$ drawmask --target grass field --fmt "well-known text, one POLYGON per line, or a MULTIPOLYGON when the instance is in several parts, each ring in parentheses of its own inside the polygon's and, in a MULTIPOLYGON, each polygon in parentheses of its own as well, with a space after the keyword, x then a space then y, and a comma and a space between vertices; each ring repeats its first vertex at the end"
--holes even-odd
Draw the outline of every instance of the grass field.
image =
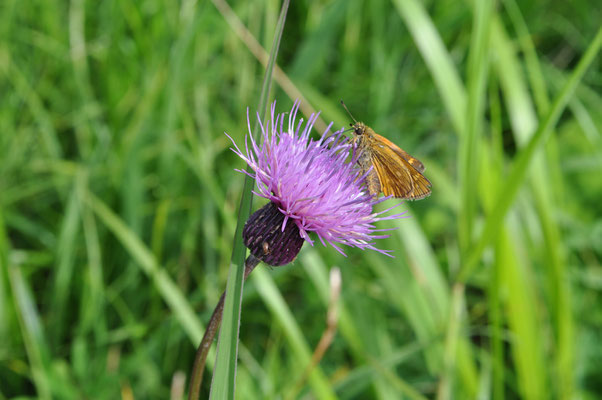
MULTIPOLYGON (((279 113, 288 111, 295 98, 303 98, 304 111, 322 110, 318 130, 332 120, 337 128, 352 122, 338 103, 343 98, 353 114, 424 162, 434 192, 428 199, 401 205, 412 217, 378 225, 399 228, 378 247, 393 250, 394 258, 350 248, 345 258, 329 247, 305 245, 294 264, 277 268, 259 266, 246 282, 243 296, 236 399, 596 399, 602 396, 602 121, 601 7, 598 1, 426 1, 292 0, 282 37, 270 100, 277 100, 279 113), (307 375, 311 355, 326 327, 329 270, 337 265, 343 273, 337 335, 318 366, 307 375)), ((269 53, 280 9, 279 1, 230 1, 231 9, 223 1, 3 1, 0 9, 0 398, 81 399, 184 399, 195 351, 212 311, 226 285, 243 183, 243 163, 231 150, 227 132, 240 144, 247 133, 246 109, 256 112, 264 74, 262 46, 269 53)), ((215 354, 212 350, 201 398, 207 398, 215 354)), ((254 210, 266 201, 256 198, 254 210)))

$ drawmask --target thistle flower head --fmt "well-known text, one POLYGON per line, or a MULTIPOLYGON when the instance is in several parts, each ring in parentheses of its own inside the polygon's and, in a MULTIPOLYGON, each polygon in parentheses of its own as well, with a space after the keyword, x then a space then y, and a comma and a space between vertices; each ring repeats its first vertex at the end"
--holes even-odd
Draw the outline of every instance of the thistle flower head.
MULTIPOLYGON (((313 231, 323 245, 329 244, 344 255, 341 245, 375 250, 388 255, 388 251, 380 250, 374 246, 374 239, 387 237, 377 233, 374 223, 379 220, 397 218, 403 215, 381 216, 385 212, 373 213, 373 205, 384 200, 369 195, 365 189, 364 178, 356 167, 357 156, 356 151, 349 157, 352 146, 342 134, 342 129, 329 135, 332 122, 318 140, 310 139, 310 133, 319 114, 312 114, 304 125, 302 117, 297 122, 298 100, 293 106, 288 116, 288 122, 285 126, 285 114, 275 114, 275 101, 271 107, 271 117, 265 124, 260 121, 262 141, 259 145, 252 137, 249 117, 247 112, 249 134, 245 140, 245 151, 241 151, 235 142, 233 151, 249 165, 252 172, 241 171, 255 179, 257 186, 255 194, 269 200, 272 208, 281 214, 281 233, 291 224, 297 227, 300 238, 314 245, 309 233, 313 231)), ((263 252, 269 251, 264 243, 263 252)))

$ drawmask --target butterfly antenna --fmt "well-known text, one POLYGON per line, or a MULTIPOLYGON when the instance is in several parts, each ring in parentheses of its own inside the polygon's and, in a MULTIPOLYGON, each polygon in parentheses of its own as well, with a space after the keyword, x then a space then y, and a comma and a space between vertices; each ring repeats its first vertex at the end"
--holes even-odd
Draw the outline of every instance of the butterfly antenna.
POLYGON ((355 123, 357 123, 357 121, 350 112, 342 99, 341 98, 340 102, 343 107, 355 123))

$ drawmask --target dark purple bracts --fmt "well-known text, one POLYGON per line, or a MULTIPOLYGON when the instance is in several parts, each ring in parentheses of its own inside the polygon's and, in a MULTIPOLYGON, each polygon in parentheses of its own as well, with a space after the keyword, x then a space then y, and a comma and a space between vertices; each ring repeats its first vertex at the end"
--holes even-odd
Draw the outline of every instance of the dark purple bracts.
POLYGON ((280 212, 275 204, 270 202, 250 216, 243 230, 243 239, 245 245, 256 258, 269 265, 274 266, 279 266, 289 264, 295 259, 305 240, 299 235, 299 230, 295 224, 286 224, 285 229, 281 230, 284 220, 284 215, 280 212))

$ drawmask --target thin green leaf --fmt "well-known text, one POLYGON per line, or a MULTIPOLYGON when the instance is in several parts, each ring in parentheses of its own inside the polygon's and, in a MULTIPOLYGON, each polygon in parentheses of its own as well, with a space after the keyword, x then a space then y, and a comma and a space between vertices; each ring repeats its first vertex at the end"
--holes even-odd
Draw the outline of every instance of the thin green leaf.
POLYGON ((489 62, 491 19, 493 12, 493 2, 485 0, 474 2, 473 30, 468 65, 467 77, 468 99, 466 116, 465 131, 460 137, 460 142, 458 158, 458 169, 461 200, 460 203, 464 205, 459 209, 458 222, 458 240, 463 258, 472 240, 472 234, 477 206, 477 184, 480 162, 485 99, 485 91, 489 66, 489 62))
POLYGON ((415 0, 392 0, 395 6, 407 26, 427 65, 440 92, 457 134, 461 134, 464 132, 466 105, 466 93, 452 60, 434 24, 420 2, 415 0))
MULTIPOLYGON (((210 399, 234 399, 236 374, 238 343, 241 309, 244 269, 246 250, 242 240, 242 230, 251 212, 253 181, 246 175, 239 211, 233 246, 232 260, 230 265, 222 321, 218 341, 218 350, 210 395, 210 399)), ((273 70, 278 52, 290 0, 285 0, 282 5, 280 16, 278 21, 271 51, 263 82, 258 109, 263 122, 267 111, 267 102, 270 90, 273 70)), ((259 135, 259 121, 256 121, 253 131, 253 135, 256 139, 259 135)))
MULTIPOLYGON (((300 328, 278 289, 273 280, 265 269, 257 269, 251 277, 256 286, 259 294, 270 309, 275 319, 282 327, 289 342, 290 347, 296 358, 296 364, 301 372, 311 363, 311 351, 309 346, 306 341, 300 328)), ((309 378, 309 383, 316 398, 323 399, 335 399, 336 397, 327 379, 320 367, 316 366, 311 371, 309 378)))
POLYGON ((200 342, 204 328, 180 289, 173 281, 166 271, 159 266, 151 251, 111 209, 103 202, 92 194, 88 192, 85 198, 87 203, 98 217, 117 238, 132 257, 153 282, 163 299, 167 303, 193 343, 200 342))
POLYGON ((522 185, 530 163, 536 151, 543 143, 554 127, 585 72, 595 58, 602 43, 602 28, 601 28, 554 102, 550 111, 528 143, 519 153, 502 188, 492 211, 487 218, 483 232, 471 252, 458 277, 459 281, 465 281, 469 278, 477 264, 483 251, 499 231, 499 227, 519 190, 522 185))
MULTIPOLYGON (((523 399, 539 399, 550 398, 549 388, 545 379, 546 369, 543 359, 541 338, 544 334, 539 330, 538 316, 534 307, 537 303, 534 296, 535 290, 534 284, 528 275, 526 264, 529 260, 522 260, 516 249, 518 243, 523 243, 524 239, 516 228, 512 231, 502 228, 495 248, 496 261, 499 265, 502 288, 507 290, 506 301, 508 323, 512 332, 511 351, 517 367, 517 377, 523 399)), ((512 224, 508 226, 518 226, 516 222, 512 224)))

